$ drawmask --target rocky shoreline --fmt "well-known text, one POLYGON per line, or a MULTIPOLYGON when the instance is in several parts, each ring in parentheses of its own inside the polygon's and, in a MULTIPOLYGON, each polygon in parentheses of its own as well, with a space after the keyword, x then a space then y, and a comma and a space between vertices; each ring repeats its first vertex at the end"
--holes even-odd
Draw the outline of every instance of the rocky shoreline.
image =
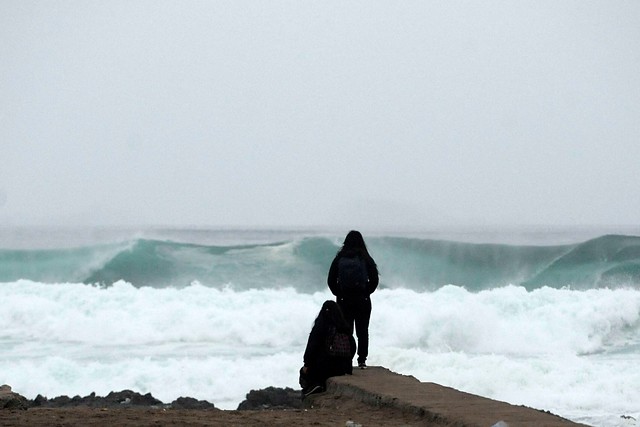
POLYGON ((236 410, 220 410, 211 403, 182 396, 171 403, 163 403, 149 394, 144 395, 128 390, 113 392, 102 398, 92 393, 84 397, 61 396, 50 399, 40 396, 30 400, 12 391, 8 385, 0 388, 0 427, 49 427, 53 425, 63 427, 116 425, 122 427, 150 427, 183 425, 209 427, 237 426, 250 427, 312 425, 319 427, 333 427, 337 425, 357 425, 395 427, 406 427, 412 425, 430 426, 434 424, 422 422, 421 417, 414 414, 404 414, 391 408, 378 408, 347 398, 342 398, 329 393, 321 393, 301 401, 301 390, 270 387, 259 390, 251 390, 236 410))
MULTIPOLYGON (((165 403, 154 397, 149 393, 143 395, 130 390, 114 391, 105 396, 98 396, 93 392, 85 397, 77 396, 71 397, 64 395, 52 398, 48 398, 39 394, 33 401, 13 391, 10 385, 0 385, 0 410, 5 409, 56 408, 71 408, 75 407, 104 408, 148 407, 148 408, 205 410, 210 409, 220 410, 214 404, 204 400, 200 400, 190 397, 180 397, 169 403, 165 403)), ((287 409, 298 409, 302 408, 301 391, 288 388, 269 387, 261 390, 252 390, 246 395, 246 399, 239 404, 238 410, 264 410, 287 409)))
POLYGON ((250 391, 237 410, 220 410, 211 403, 186 397, 182 397, 166 404, 155 398, 149 393, 144 395, 128 390, 113 392, 102 398, 92 393, 84 397, 61 396, 50 399, 39 395, 32 401, 12 391, 10 386, 0 386, 0 426, 92 426, 115 425, 127 427, 170 425, 211 426, 272 426, 313 425, 320 427, 343 425, 355 425, 395 427, 418 426, 436 427, 451 426, 467 427, 484 426, 524 426, 569 427, 582 425, 541 409, 513 405, 430 382, 422 382, 413 377, 396 373, 382 367, 372 366, 365 370, 354 370, 353 374, 329 378, 326 391, 308 396, 303 401, 299 390, 270 387, 266 389, 250 391))

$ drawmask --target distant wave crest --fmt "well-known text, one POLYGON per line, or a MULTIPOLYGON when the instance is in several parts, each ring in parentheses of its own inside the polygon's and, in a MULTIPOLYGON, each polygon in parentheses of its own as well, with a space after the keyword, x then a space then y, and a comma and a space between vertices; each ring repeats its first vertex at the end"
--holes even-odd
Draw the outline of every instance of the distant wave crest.
MULTIPOLYGON (((325 237, 308 237, 295 240, 262 244, 216 246, 143 239, 69 249, 29 250, 0 250, 0 283, 25 279, 48 283, 88 283, 109 286, 121 279, 138 287, 184 287, 196 281, 207 287, 243 289, 291 287, 302 292, 313 292, 324 289, 328 267, 339 247, 337 242, 325 237)), ((524 246, 466 243, 451 241, 393 237, 376 237, 368 240, 369 250, 376 260, 381 274, 381 288, 407 288, 419 291, 434 290, 450 284, 462 286, 472 291, 477 291, 510 285, 520 285, 530 290, 542 287, 585 289, 608 287, 627 287, 640 288, 640 236, 605 235, 582 243, 551 246, 524 246)))

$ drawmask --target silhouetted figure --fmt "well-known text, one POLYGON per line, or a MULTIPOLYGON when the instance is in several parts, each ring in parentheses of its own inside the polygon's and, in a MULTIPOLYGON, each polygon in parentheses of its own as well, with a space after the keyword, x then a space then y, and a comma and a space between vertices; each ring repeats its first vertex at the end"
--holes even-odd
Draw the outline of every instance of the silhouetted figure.
POLYGON ((352 362, 356 346, 348 325, 337 303, 333 301, 325 301, 315 321, 309 336, 304 355, 304 365, 300 371, 300 383, 304 397, 312 393, 323 392, 326 388, 326 378, 352 373, 352 362))
POLYGON ((358 360, 358 365, 361 369, 365 369, 369 343, 368 330, 372 306, 370 296, 377 288, 379 281, 378 269, 374 260, 369 254, 362 236, 360 232, 353 230, 346 235, 342 248, 338 252, 330 267, 328 275, 328 285, 332 293, 337 297, 337 301, 348 324, 351 332, 353 332, 354 324, 358 342, 357 348, 358 360))

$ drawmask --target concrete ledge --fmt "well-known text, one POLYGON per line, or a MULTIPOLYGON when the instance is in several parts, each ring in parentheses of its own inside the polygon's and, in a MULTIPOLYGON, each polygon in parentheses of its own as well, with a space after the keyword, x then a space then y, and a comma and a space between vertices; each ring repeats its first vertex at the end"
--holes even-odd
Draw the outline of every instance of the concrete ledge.
MULTIPOLYGON (((354 369, 353 375, 349 375, 330 378, 327 383, 327 393, 339 397, 343 396, 376 407, 388 407, 418 416, 428 424, 456 427, 487 427, 506 424, 510 427, 523 426, 573 427, 581 425, 550 413, 522 406, 517 406, 460 391, 433 383, 424 383, 411 376, 401 375, 382 367, 370 367, 366 370, 354 369)), ((312 403, 314 396, 310 396, 312 403)))

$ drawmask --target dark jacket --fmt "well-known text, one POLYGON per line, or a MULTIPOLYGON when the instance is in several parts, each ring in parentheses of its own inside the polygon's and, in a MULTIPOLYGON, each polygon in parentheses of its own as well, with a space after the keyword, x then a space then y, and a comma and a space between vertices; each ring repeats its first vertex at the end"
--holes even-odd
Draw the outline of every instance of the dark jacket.
MULTIPOLYGON (((336 327, 322 318, 318 318, 315 323, 310 333, 303 358, 304 365, 309 367, 311 371, 309 375, 312 383, 323 383, 329 376, 343 375, 347 373, 351 374, 351 360, 356 351, 356 344, 354 338, 350 334, 351 358, 348 359, 330 356, 328 349, 327 340, 336 332, 336 327)), ((349 331, 340 331, 347 333, 349 331)))
MULTIPOLYGON (((379 283, 379 276, 376 264, 372 258, 367 253, 359 253, 358 255, 366 260, 368 280, 366 290, 366 295, 362 295, 363 299, 367 297, 375 291, 379 283)), ((332 294, 339 298, 343 297, 341 289, 338 283, 338 262, 341 257, 350 254, 344 254, 340 251, 332 262, 329 270, 327 282, 332 294)))
POLYGON ((329 333, 330 333, 331 327, 324 319, 318 318, 316 321, 310 333, 304 355, 303 360, 305 365, 309 366, 315 363, 318 358, 324 358, 328 357, 328 350, 326 344, 326 340, 329 333))

